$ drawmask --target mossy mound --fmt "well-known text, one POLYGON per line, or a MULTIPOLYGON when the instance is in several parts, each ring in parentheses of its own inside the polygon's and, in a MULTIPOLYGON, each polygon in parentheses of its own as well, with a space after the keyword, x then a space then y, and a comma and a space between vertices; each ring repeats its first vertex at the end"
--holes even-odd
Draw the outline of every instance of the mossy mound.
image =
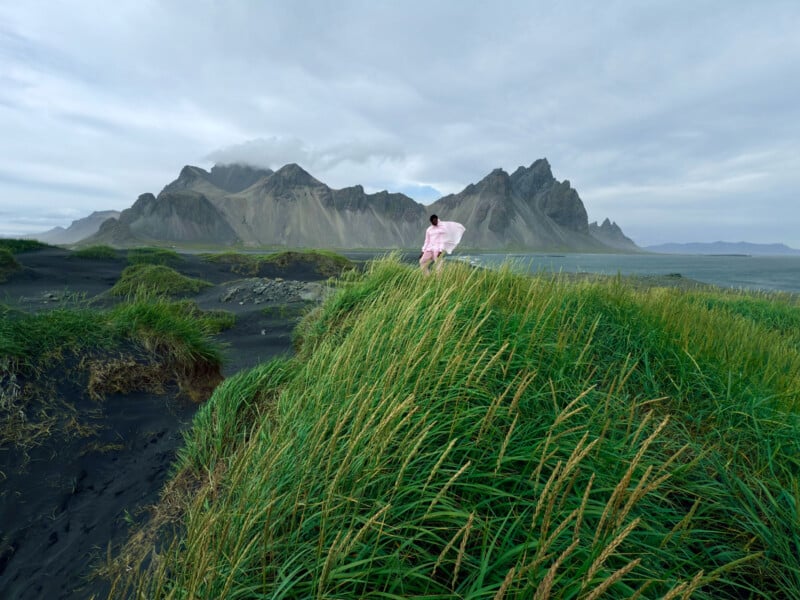
POLYGON ((212 284, 206 281, 184 276, 174 269, 165 265, 143 264, 137 264, 124 269, 118 282, 108 291, 111 296, 132 296, 143 295, 172 296, 196 293, 212 284))
POLYGON ((168 265, 182 262, 182 257, 175 251, 170 249, 154 247, 131 248, 127 254, 127 259, 129 263, 134 265, 143 264, 168 265))
POLYGON ((345 271, 354 268, 354 263, 345 257, 335 253, 320 250, 310 251, 288 251, 265 255, 230 252, 201 255, 206 261, 229 266, 231 272, 249 277, 266 276, 273 276, 282 271, 289 271, 293 269, 298 269, 315 273, 324 277, 332 277, 340 275, 345 271))
POLYGON ((341 275, 344 271, 352 269, 354 266, 353 262, 343 256, 336 253, 322 250, 312 250, 304 252, 287 251, 265 256, 263 260, 268 264, 272 264, 284 268, 289 268, 296 265, 310 265, 319 274, 323 276, 330 277, 341 275))
POLYGON ((205 261, 217 264, 226 265, 232 273, 252 277, 259 276, 260 267, 263 263, 263 256, 255 254, 248 254, 233 252, 222 252, 213 254, 207 253, 200 256, 205 261))

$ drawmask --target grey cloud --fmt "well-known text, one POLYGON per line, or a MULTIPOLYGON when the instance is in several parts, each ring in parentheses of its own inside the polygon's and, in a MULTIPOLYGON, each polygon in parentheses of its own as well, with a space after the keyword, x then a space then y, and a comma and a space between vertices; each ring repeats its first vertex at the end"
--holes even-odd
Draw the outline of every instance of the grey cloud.
POLYGON ((36 178, 32 177, 24 177, 4 170, 0 170, 0 185, 36 190, 67 193, 82 196, 100 198, 119 197, 119 191, 112 188, 101 187, 77 183, 69 181, 36 178))
POLYGON ((240 162, 252 165, 276 169, 288 163, 297 163, 316 174, 321 175, 346 162, 361 164, 373 161, 402 160, 404 155, 400 149, 393 146, 359 141, 348 141, 319 146, 313 146, 298 138, 271 137, 266 139, 262 138, 251 140, 212 152, 205 158, 214 162, 225 164, 240 162))

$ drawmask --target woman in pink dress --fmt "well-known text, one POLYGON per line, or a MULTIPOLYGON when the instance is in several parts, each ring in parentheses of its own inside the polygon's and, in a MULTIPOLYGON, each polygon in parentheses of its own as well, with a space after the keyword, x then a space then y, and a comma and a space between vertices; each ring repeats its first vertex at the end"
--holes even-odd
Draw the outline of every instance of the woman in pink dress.
POLYGON ((419 262, 421 268, 424 274, 429 274, 428 265, 433 261, 436 265, 437 273, 441 270, 445 253, 451 254, 460 241, 465 229, 460 223, 447 221, 440 221, 435 214, 430 217, 431 226, 426 229, 425 240, 419 262))

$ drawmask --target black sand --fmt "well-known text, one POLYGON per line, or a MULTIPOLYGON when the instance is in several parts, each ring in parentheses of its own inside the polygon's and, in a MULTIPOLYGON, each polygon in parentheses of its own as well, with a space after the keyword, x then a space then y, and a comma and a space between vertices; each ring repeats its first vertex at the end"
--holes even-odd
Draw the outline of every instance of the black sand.
MULTIPOLYGON (((102 429, 96 436, 66 440, 55 436, 50 442, 27 451, 0 446, 0 598, 46 599, 106 597, 106 582, 89 576, 101 564, 109 552, 124 542, 133 527, 147 518, 146 508, 156 502, 182 441, 181 432, 189 425, 197 406, 177 398, 176 389, 161 395, 140 393, 111 397, 100 403, 88 399, 82 389, 61 389, 76 409, 102 429)), ((171 265, 183 274, 208 280, 215 285, 193 298, 204 309, 227 309, 237 314, 236 325, 218 336, 227 346, 223 374, 227 376, 277 355, 291 352, 291 332, 307 303, 273 301, 265 313, 265 305, 220 301, 230 282, 241 278, 225 266, 203 261, 199 256, 183 255, 182 262, 171 265)), ((118 301, 105 295, 128 265, 123 255, 113 260, 75 259, 62 249, 47 249, 15 256, 25 268, 0 285, 0 303, 29 312, 79 305, 93 300, 102 307, 118 301)), ((326 279, 306 264, 278 268, 267 276, 306 282, 326 279)))

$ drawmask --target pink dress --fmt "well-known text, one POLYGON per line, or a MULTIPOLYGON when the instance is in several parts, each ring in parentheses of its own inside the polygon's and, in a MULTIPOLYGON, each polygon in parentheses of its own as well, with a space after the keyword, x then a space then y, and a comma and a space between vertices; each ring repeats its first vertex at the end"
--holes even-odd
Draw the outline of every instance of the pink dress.
POLYGON ((457 222, 443 221, 440 220, 436 226, 432 225, 427 228, 424 244, 422 248, 422 252, 431 251, 435 256, 443 252, 451 254, 460 241, 465 230, 464 226, 457 222))

